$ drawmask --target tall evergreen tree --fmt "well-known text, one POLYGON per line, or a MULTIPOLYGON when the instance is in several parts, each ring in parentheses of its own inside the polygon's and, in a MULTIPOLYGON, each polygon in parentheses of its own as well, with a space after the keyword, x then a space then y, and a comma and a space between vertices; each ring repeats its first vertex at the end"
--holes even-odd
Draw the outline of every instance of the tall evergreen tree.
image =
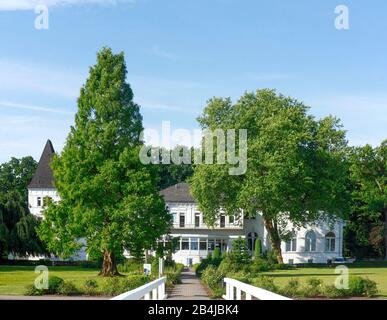
POLYGON ((139 249, 150 248, 155 244, 157 238, 168 232, 171 218, 165 207, 164 200, 159 196, 156 186, 157 182, 156 167, 143 165, 139 161, 139 152, 143 142, 139 139, 142 128, 142 119, 138 105, 133 102, 133 93, 126 79, 126 67, 123 53, 115 54, 109 48, 105 48, 97 54, 97 64, 90 69, 90 75, 82 89, 78 101, 78 111, 75 118, 75 125, 71 130, 62 153, 54 158, 52 163, 55 179, 55 185, 62 200, 58 204, 51 203, 45 213, 45 219, 38 231, 41 237, 47 242, 50 249, 63 256, 68 256, 80 247, 79 238, 85 238, 88 252, 93 255, 98 254, 103 255, 102 275, 107 276, 119 274, 116 267, 116 257, 122 255, 124 249, 138 251, 139 249))

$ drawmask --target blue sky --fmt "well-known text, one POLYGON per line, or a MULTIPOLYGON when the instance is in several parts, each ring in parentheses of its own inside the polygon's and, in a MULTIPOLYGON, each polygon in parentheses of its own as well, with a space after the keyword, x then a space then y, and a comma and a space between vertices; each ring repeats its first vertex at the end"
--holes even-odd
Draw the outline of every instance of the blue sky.
POLYGON ((89 67, 95 63, 97 51, 104 46, 110 46, 115 52, 125 51, 129 82, 133 88, 135 99, 141 106, 145 128, 160 128, 162 120, 170 120, 173 128, 197 129, 196 118, 204 107, 207 99, 216 96, 232 97, 234 101, 245 92, 261 88, 275 88, 280 92, 295 97, 311 106, 311 113, 319 118, 331 114, 341 117, 351 145, 378 144, 387 136, 387 4, 385 0, 360 1, 356 0, 250 0, 0 0, 0 162, 7 161, 12 156, 21 157, 29 154, 38 159, 47 138, 52 140, 57 150, 62 148, 74 116, 79 89, 86 79, 89 67), (34 29, 34 7, 38 2, 49 6, 49 30, 34 29), (338 31, 334 26, 336 5, 345 4, 349 9, 350 29, 338 31))

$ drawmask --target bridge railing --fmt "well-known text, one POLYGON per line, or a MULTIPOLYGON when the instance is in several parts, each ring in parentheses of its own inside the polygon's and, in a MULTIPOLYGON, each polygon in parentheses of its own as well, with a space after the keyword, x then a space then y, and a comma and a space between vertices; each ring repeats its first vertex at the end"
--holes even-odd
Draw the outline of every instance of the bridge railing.
POLYGON ((135 289, 121 294, 111 299, 112 300, 139 300, 143 298, 146 300, 162 300, 166 299, 167 295, 166 296, 165 289, 166 277, 162 277, 135 289))
POLYGON ((226 300, 242 300, 243 295, 246 300, 252 300, 252 296, 253 297, 259 300, 291 300, 291 299, 272 292, 261 288, 250 285, 234 279, 228 278, 224 278, 223 282, 224 281, 226 285, 226 294, 222 296, 226 300))

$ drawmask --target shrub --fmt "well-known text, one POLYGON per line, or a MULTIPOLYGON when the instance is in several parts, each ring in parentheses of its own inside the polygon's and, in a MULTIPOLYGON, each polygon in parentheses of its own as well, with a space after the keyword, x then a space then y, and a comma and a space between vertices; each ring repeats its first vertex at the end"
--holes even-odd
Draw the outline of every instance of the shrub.
POLYGON ((250 272, 254 275, 257 273, 273 270, 274 269, 274 265, 265 260, 258 258, 260 259, 254 259, 253 263, 250 266, 250 272))
POLYGON ((378 291, 377 286, 375 282, 367 278, 357 277, 359 276, 349 277, 349 286, 348 295, 353 296, 364 296, 371 297, 376 295, 378 291))
POLYGON ((218 287, 211 289, 210 298, 216 299, 217 298, 221 298, 225 293, 225 288, 218 286, 220 287, 218 287))
POLYGON ((50 294, 58 294, 62 285, 64 284, 64 280, 62 278, 55 276, 49 276, 48 283, 48 290, 44 290, 45 293, 50 294))
POLYGON ((262 242, 260 238, 257 238, 255 241, 254 255, 254 259, 260 259, 262 255, 262 242))
POLYGON ((257 287, 259 287, 266 290, 274 292, 279 292, 279 288, 274 284, 274 281, 272 277, 264 276, 260 276, 256 278, 255 277, 252 281, 252 284, 257 287))
POLYGON ((243 264, 248 264, 250 261, 250 252, 249 252, 246 240, 239 237, 239 238, 233 241, 231 250, 232 256, 236 263, 243 264))
POLYGON ((225 275, 218 271, 216 267, 211 265, 210 265, 203 271, 201 279, 206 284, 212 289, 218 288, 222 285, 222 281, 225 275))
POLYGON ((293 279, 290 279, 286 286, 281 290, 280 291, 281 294, 288 297, 295 297, 299 295, 300 293, 300 283, 298 279, 291 278, 293 279))
MULTIPOLYGON (((118 271, 122 273, 143 273, 143 265, 140 261, 133 259, 127 259, 122 263, 117 266, 118 271)), ((152 265, 152 269, 153 271, 153 267, 152 265)))
POLYGON ((146 276, 142 275, 130 275, 127 277, 118 277, 106 278, 102 286, 102 292, 107 295, 113 296, 118 295, 127 291, 129 291, 141 286, 148 282, 150 278, 146 276))
POLYGON ((225 255, 224 256, 220 264, 219 263, 218 271, 226 275, 227 274, 234 272, 236 272, 242 268, 242 266, 239 262, 238 264, 234 258, 232 253, 229 253, 225 255))
POLYGON ((307 285, 303 288, 302 293, 303 296, 308 297, 316 297, 322 294, 324 290, 323 289, 323 283, 321 279, 315 278, 310 278, 306 280, 307 285))
POLYGON ((78 295, 82 294, 82 291, 76 287, 74 283, 70 281, 65 281, 60 287, 58 291, 59 294, 69 296, 78 295))
POLYGON ((221 258, 220 249, 219 247, 216 247, 213 252, 212 257, 212 259, 217 260, 215 259, 219 259, 221 258))
POLYGON ((84 286, 84 290, 85 294, 90 295, 95 295, 98 287, 98 283, 94 280, 93 279, 89 279, 85 281, 83 285, 84 286))
POLYGON ((323 287, 323 291, 322 293, 325 297, 332 298, 337 298, 346 296, 348 294, 344 291, 346 290, 337 289, 334 285, 327 285, 323 287))
POLYGON ((197 263, 192 266, 194 272, 196 273, 196 272, 200 265, 200 263, 197 263))
POLYGON ((35 288, 35 285, 31 284, 31 285, 26 286, 25 290, 24 295, 29 296, 40 296, 44 294, 44 290, 35 288))

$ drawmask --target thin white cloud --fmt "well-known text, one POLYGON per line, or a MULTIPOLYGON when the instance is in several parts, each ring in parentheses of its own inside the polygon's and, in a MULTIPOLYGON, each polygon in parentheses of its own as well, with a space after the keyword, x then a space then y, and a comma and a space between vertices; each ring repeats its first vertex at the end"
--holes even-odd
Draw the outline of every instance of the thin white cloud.
POLYGON ((178 57, 175 54, 171 53, 160 48, 159 46, 155 45, 152 49, 151 54, 162 58, 172 60, 174 60, 178 57))
POLYGON ((44 5, 48 7, 59 6, 74 5, 91 4, 114 5, 121 3, 134 3, 136 0, 0 0, 0 11, 6 11, 27 10, 31 10, 35 9, 39 5, 44 5))
POLYGON ((64 115, 74 115, 74 112, 68 111, 61 109, 51 108, 38 106, 32 105, 23 104, 5 101, 0 101, 0 108, 17 109, 28 110, 47 113, 52 113, 64 115))
POLYGON ((84 80, 85 76, 80 74, 69 72, 62 68, 57 68, 47 65, 34 65, 26 63, 6 60, 0 60, 0 93, 7 93, 14 92, 18 94, 22 93, 51 95, 73 99, 77 97, 84 80))

